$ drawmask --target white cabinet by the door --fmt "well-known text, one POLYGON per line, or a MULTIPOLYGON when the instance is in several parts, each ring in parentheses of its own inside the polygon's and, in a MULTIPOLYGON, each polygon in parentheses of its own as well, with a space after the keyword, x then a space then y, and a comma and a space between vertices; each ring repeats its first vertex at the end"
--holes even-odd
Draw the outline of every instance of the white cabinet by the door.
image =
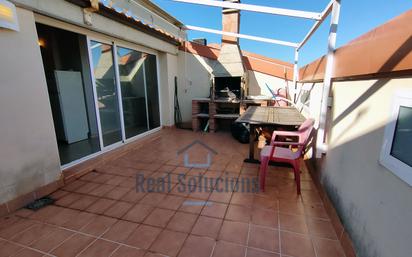
POLYGON ((88 139, 88 125, 85 101, 84 100, 84 94, 81 73, 74 71, 63 71, 55 70, 55 76, 59 99, 60 111, 61 119, 64 130, 64 136, 63 140, 69 144, 83 140, 88 139))

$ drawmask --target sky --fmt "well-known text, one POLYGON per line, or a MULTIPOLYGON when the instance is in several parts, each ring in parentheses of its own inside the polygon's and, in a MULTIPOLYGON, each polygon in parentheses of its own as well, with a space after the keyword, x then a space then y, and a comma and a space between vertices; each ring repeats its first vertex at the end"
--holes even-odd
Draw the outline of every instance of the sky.
MULTIPOLYGON (((361 35, 412 8, 412 0, 341 0, 341 11, 337 37, 337 47, 341 46, 361 35)), ((301 42, 315 21, 297 18, 242 11, 241 18, 240 33, 292 42, 301 42)), ((221 8, 175 2, 171 0, 151 0, 186 25, 197 26, 221 30, 221 8)), ((330 15, 307 44, 301 49, 299 57, 299 66, 312 62, 327 52, 327 42, 330 20, 330 15)), ((326 7, 330 0, 242 0, 241 3, 317 12, 321 12, 326 7)), ((289 62, 293 62, 294 52, 293 48, 248 40, 240 39, 240 48, 244 50, 289 62)), ((221 36, 202 32, 189 31, 189 40, 196 38, 206 38, 209 43, 220 43, 221 36)), ((407 26, 412 24, 404 24, 407 26)))

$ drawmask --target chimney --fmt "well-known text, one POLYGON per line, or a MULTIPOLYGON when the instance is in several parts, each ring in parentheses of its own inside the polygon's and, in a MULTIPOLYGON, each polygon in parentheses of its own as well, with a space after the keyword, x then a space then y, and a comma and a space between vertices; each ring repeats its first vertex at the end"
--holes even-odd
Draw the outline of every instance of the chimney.
MULTIPOLYGON (((227 8, 223 8, 222 13, 222 30, 225 32, 239 33, 240 19, 240 10, 227 8)), ((222 35, 222 45, 227 44, 238 44, 238 39, 239 38, 230 36, 222 35)), ((240 3, 240 0, 223 0, 223 1, 235 3, 240 3)))

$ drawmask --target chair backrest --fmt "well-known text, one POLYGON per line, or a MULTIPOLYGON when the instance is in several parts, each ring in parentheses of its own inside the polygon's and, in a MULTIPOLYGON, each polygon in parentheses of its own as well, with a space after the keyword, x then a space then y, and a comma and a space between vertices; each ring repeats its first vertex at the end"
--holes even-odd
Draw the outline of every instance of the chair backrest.
POLYGON ((315 123, 314 119, 308 119, 299 127, 298 131, 299 135, 299 143, 301 143, 305 145, 305 146, 300 147, 298 147, 303 149, 305 147, 308 142, 310 138, 310 136, 313 130, 314 124, 315 123))

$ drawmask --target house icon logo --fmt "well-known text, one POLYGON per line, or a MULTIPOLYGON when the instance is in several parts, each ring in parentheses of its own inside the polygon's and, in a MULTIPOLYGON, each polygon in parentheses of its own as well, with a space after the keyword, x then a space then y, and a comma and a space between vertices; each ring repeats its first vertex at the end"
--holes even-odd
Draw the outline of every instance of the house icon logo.
POLYGON ((193 142, 178 151, 177 154, 178 155, 184 154, 184 165, 185 167, 194 168, 206 168, 210 167, 212 160, 212 154, 217 155, 218 153, 213 149, 206 144, 199 140, 194 140, 193 142), (189 155, 190 149, 194 147, 194 146, 198 145, 202 147, 207 150, 207 159, 205 163, 191 163, 189 160, 189 155))

